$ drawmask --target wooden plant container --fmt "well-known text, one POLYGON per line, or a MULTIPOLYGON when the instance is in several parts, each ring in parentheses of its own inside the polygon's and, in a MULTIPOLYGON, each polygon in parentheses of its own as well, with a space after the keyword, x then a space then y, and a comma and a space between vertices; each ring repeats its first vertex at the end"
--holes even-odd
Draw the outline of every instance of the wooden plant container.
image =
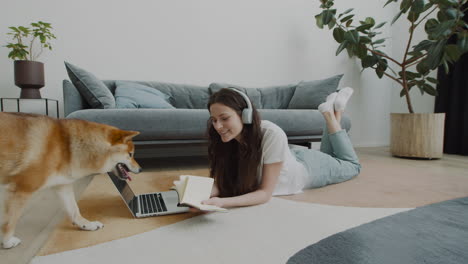
POLYGON ((399 157, 422 158, 432 159, 435 158, 442 158, 443 152, 444 130, 445 113, 416 113, 412 114, 408 113, 391 113, 391 133, 390 150, 392 155, 399 157))

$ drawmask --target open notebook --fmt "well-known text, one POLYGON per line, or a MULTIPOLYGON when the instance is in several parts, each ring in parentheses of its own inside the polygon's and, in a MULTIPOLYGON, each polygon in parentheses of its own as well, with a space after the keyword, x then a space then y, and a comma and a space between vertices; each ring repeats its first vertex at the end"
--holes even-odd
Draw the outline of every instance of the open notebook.
POLYGON ((213 211, 226 212, 227 209, 211 205, 200 204, 203 201, 209 199, 214 181, 213 178, 190 175, 181 175, 179 181, 174 181, 174 186, 170 189, 176 190, 179 195, 179 201, 180 205, 185 205, 193 207, 205 211, 213 211))

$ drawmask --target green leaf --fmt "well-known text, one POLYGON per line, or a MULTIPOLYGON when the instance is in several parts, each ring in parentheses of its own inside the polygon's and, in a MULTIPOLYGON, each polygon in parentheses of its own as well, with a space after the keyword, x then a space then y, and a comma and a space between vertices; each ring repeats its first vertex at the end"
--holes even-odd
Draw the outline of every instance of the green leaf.
POLYGON ((353 8, 349 8, 351 9, 348 9, 339 15, 339 17, 340 17, 347 14, 355 9, 353 8))
POLYGON ((445 14, 448 19, 456 19, 458 14, 458 10, 454 8, 449 8, 445 10, 444 9, 445 14))
POLYGON ((438 67, 441 63, 443 55, 443 51, 446 43, 446 39, 439 41, 435 43, 429 48, 427 58, 427 65, 430 69, 434 69, 438 67))
POLYGON ((421 95, 424 95, 424 90, 423 83, 418 82, 417 85, 417 86, 419 89, 421 93, 421 95))
POLYGON ((415 52, 419 52, 423 50, 427 50, 432 46, 433 42, 429 40, 424 40, 422 41, 415 46, 414 45, 413 49, 415 52))
POLYGON ((405 89, 403 87, 402 90, 400 92, 400 98, 404 97, 406 93, 405 89))
POLYGON ((361 66, 364 68, 368 68, 373 66, 379 62, 379 60, 378 58, 374 56, 368 56, 370 55, 366 56, 361 60, 361 66))
POLYGON ((336 27, 333 31, 333 36, 335 40, 339 43, 342 43, 344 41, 344 37, 345 31, 342 29, 338 27, 336 27))
POLYGON ((23 26, 19 26, 18 29, 23 32, 25 33, 29 33, 30 30, 28 30, 30 29, 23 26))
POLYGON ((340 54, 342 50, 346 48, 348 44, 348 41, 346 40, 344 40, 339 46, 337 50, 335 56, 336 54, 336 56, 340 54))
POLYGON ((380 60, 379 61, 379 62, 377 66, 376 72, 379 78, 382 78, 385 72, 388 67, 388 65, 387 60, 382 59, 380 60))
POLYGON ((349 27, 353 21, 352 19, 348 20, 346 23, 346 27, 349 27))
POLYGON ((450 21, 445 21, 437 25, 433 30, 430 35, 432 38, 437 39, 444 37, 444 38, 448 36, 452 33, 452 27, 454 26, 455 22, 454 20, 448 20, 450 21))
MULTIPOLYGON (((323 26, 324 25, 328 25, 334 17, 334 15, 333 10, 324 10, 322 14, 323 14, 322 19, 323 26)), ((335 12, 337 11, 335 10, 334 10, 335 12)))
POLYGON ((426 80, 432 83, 437 84, 439 83, 437 79, 430 77, 426 77, 426 80))
POLYGON ((367 31, 368 29, 372 28, 373 25, 369 24, 365 24, 363 25, 362 25, 356 28, 357 31, 362 32, 364 33, 366 29, 367 31))
POLYGON ((445 53, 448 57, 451 62, 456 62, 460 57, 462 55, 457 45, 452 44, 448 44, 450 45, 445 46, 445 53))
POLYGON ((433 18, 429 19, 428 19, 425 24, 425 30, 427 34, 432 34, 430 33, 434 32, 437 27, 439 23, 440 22, 436 19, 433 18))
POLYGON ((377 68, 376 69, 375 71, 379 79, 381 79, 384 75, 384 71, 382 71, 377 68))
POLYGON ((430 69, 427 63, 427 58, 426 58, 422 60, 417 64, 416 68, 418 72, 419 73, 423 75, 427 75, 425 74, 429 73, 430 69))
POLYGON ((349 15, 341 19, 340 22, 343 23, 347 21, 353 17, 354 17, 354 14, 350 15, 349 15))
MULTIPOLYGON (((411 89, 415 86, 418 85, 418 81, 411 81, 407 83, 408 91, 408 92, 412 90, 411 89)), ((400 92, 400 97, 402 97, 406 95, 404 87, 400 92)))
POLYGON ((387 22, 383 22, 381 23, 374 27, 376 28, 373 29, 378 29, 385 25, 386 23, 387 22))
POLYGON ((398 14, 394 17, 391 23, 391 25, 393 25, 403 13, 403 10, 400 10, 398 14))
POLYGON ((367 50, 366 45, 362 44, 361 44, 357 46, 356 50, 356 54, 360 59, 364 58, 367 54, 367 50))
POLYGON ((444 69, 446 74, 448 74, 450 70, 450 68, 447 62, 445 61, 443 61, 443 63, 444 69))
POLYGON ((433 3, 429 1, 430 2, 426 3, 422 12, 424 12, 428 10, 432 7, 433 7, 434 3, 433 3))
POLYGON ((355 30, 351 30, 347 32, 346 32, 344 36, 344 38, 350 42, 350 43, 357 44, 359 43, 359 33, 355 30))
POLYGON ((366 36, 360 36, 360 42, 364 44, 370 44, 372 42, 371 38, 370 38, 366 36))
POLYGON ((414 79, 422 77, 423 76, 419 73, 408 71, 406 71, 406 77, 409 79, 414 79))
POLYGON ((406 13, 411 6, 412 2, 412 0, 402 0, 401 4, 400 5, 400 10, 403 12, 401 13, 406 13))
POLYGON ((420 13, 417 13, 410 11, 407 18, 408 20, 408 21, 412 22, 416 22, 418 20, 419 16, 420 13))
MULTIPOLYGON (((421 77, 421 74, 419 73, 409 71, 405 71, 406 77, 407 80, 411 80, 421 77)), ((399 71, 401 72, 398 72, 398 74, 400 77, 400 79, 403 79, 403 71, 399 71)))
POLYGON ((375 21, 372 17, 368 17, 365 19, 365 23, 368 24, 372 25, 373 27, 375 25, 375 21))
POLYGON ((410 51, 412 52, 408 52, 408 55, 412 57, 408 59, 411 60, 413 58, 421 56, 423 53, 420 51, 410 51))
POLYGON ((411 5, 411 12, 415 13, 419 15, 422 11, 423 12, 425 5, 425 0, 415 0, 411 5))
POLYGON ((430 85, 426 83, 424 83, 423 86, 423 90, 430 95, 435 96, 439 95, 438 94, 437 90, 430 85))
POLYGON ((322 15, 323 13, 320 14, 315 16, 316 21, 316 25, 321 29, 323 29, 323 22, 322 15))
POLYGON ((455 6, 459 3, 458 2, 457 0, 437 0, 438 4, 441 4, 447 6, 455 6))
POLYGON ((389 3, 393 2, 397 2, 397 0, 389 0, 385 3, 384 7, 388 5, 389 3))
POLYGON ((381 39, 377 40, 371 43, 374 45, 380 44, 385 42, 385 39, 381 39))
POLYGON ((351 44, 350 46, 349 44, 346 48, 348 55, 349 58, 352 58, 355 54, 355 48, 356 46, 351 44))
POLYGON ((328 22, 328 28, 331 29, 336 25, 336 19, 334 16, 333 18, 330 22, 329 24, 328 22))
POLYGON ((457 34, 457 39, 458 37, 457 44, 457 45, 461 53, 464 53, 468 51, 468 34, 466 31, 465 33, 461 33, 457 34))
MULTIPOLYGON (((380 50, 378 50, 376 49, 375 51, 380 53, 381 54, 388 56, 386 53, 380 50)), ((379 55, 374 55, 381 59, 382 57, 379 55)))
POLYGON ((448 20, 441 23, 435 19, 431 17, 426 23, 424 27, 425 31, 429 35, 429 39, 437 39, 444 38, 448 36, 452 33, 452 28, 455 24, 456 20, 448 20))
POLYGON ((449 20, 449 18, 447 14, 441 10, 440 9, 438 13, 437 11, 437 15, 436 18, 441 22, 443 22, 449 20))

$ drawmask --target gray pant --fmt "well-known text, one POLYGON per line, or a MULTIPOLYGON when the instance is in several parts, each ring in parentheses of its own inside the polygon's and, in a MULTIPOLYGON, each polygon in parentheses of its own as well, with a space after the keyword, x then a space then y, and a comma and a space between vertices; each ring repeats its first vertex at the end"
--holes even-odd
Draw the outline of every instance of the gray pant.
POLYGON ((305 189, 322 187, 331 184, 343 182, 351 179, 359 174, 361 167, 360 163, 345 129, 329 135, 327 128, 325 126, 322 138, 320 151, 309 149, 293 149, 292 151, 298 161, 303 163, 308 173, 305 189))

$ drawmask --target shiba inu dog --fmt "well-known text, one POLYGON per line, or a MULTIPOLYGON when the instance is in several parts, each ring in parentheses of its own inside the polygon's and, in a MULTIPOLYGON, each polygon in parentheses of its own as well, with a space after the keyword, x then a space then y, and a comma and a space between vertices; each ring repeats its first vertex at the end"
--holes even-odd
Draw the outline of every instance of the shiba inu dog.
POLYGON ((75 199, 72 183, 77 179, 90 175, 113 171, 122 181, 130 178, 129 172, 138 173, 142 170, 134 158, 134 146, 132 140, 139 132, 121 130, 115 127, 81 120, 67 119, 56 119, 40 115, 16 113, 0 113, 0 183, 6 184, 5 211, 2 228, 3 234, 2 245, 5 249, 17 246, 22 241, 14 235, 15 227, 26 203, 31 194, 41 189, 49 187, 55 189, 62 201, 66 211, 73 224, 84 230, 96 230, 103 227, 103 223, 89 221, 81 216, 80 212, 75 199))

